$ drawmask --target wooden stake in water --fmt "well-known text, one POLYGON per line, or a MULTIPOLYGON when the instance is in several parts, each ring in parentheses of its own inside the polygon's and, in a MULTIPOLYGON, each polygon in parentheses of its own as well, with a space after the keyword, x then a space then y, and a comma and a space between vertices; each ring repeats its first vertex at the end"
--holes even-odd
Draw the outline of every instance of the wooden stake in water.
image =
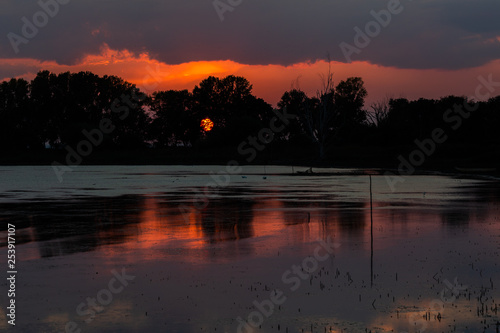
POLYGON ((373 288, 373 216, 372 193, 372 180, 371 175, 369 176, 370 182, 370 209, 371 231, 371 285, 373 288))

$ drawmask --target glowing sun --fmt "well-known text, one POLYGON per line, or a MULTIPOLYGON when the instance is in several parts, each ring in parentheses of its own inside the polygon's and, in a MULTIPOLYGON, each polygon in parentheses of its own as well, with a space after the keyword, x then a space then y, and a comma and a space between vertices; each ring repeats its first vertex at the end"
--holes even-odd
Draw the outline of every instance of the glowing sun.
POLYGON ((214 126, 214 123, 208 118, 206 118, 202 120, 200 125, 203 131, 208 132, 212 130, 214 126))

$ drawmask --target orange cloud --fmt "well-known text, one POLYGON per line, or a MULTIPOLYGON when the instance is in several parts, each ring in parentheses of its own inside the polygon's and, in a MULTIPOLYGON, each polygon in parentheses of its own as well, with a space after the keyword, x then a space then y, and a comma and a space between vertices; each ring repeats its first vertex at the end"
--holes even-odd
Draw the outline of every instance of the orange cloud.
MULTIPOLYGON (((103 44, 99 54, 86 54, 76 65, 61 65, 55 62, 41 61, 34 59, 0 59, 0 67, 14 68, 21 74, 17 76, 31 80, 39 70, 48 70, 55 73, 89 71, 99 75, 116 75, 135 84, 148 93, 159 90, 178 89, 191 89, 202 80, 211 75, 221 77, 232 74, 246 77, 253 85, 255 95, 274 105, 278 102, 283 93, 292 88, 300 88, 310 95, 315 95, 317 90, 321 89, 322 83, 320 75, 328 72, 328 63, 324 61, 298 63, 291 66, 271 65, 245 65, 230 60, 189 62, 176 65, 172 65, 156 60, 147 53, 135 54, 127 50, 114 50, 103 44)), ((367 106, 373 102, 385 97, 428 98, 437 98, 451 94, 472 96, 478 84, 478 75, 486 77, 490 74, 500 82, 500 59, 478 68, 448 71, 440 70, 425 70, 403 69, 374 65, 367 62, 355 62, 348 64, 337 62, 331 62, 335 82, 354 76, 359 76, 364 79, 368 93, 367 106)), ((499 91, 492 95, 500 95, 499 91)))

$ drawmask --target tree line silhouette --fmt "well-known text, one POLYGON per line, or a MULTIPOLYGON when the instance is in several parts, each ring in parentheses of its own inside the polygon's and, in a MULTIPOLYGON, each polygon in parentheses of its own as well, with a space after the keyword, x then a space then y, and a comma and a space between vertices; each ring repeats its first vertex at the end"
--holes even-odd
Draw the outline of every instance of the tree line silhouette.
POLYGON ((252 93, 252 86, 246 78, 231 75, 224 78, 210 76, 199 83, 192 91, 184 90, 157 91, 148 96, 134 85, 116 76, 99 76, 89 72, 52 74, 48 71, 40 71, 31 82, 14 78, 0 83, 0 151, 13 151, 63 149, 67 146, 74 146, 86 138, 84 133, 97 129, 104 118, 113 123, 113 130, 103 134, 103 139, 95 149, 110 150, 183 147, 195 151, 206 148, 234 147, 269 124, 274 115, 286 113, 294 116, 284 130, 274 133, 270 147, 307 147, 315 150, 319 160, 330 158, 332 147, 351 145, 370 145, 387 146, 410 145, 417 139, 427 138, 436 127, 447 131, 448 143, 463 145, 490 145, 499 143, 500 107, 500 95, 485 101, 474 101, 458 96, 449 96, 438 99, 420 99, 411 101, 405 98, 387 99, 365 108, 366 91, 362 77, 351 77, 334 85, 331 73, 323 77, 322 86, 313 97, 298 89, 291 89, 283 94, 276 109, 252 93), (207 118, 213 120, 214 128, 207 133, 200 126, 201 121, 207 118), (467 105, 475 111, 468 113, 460 112, 456 105, 467 105))

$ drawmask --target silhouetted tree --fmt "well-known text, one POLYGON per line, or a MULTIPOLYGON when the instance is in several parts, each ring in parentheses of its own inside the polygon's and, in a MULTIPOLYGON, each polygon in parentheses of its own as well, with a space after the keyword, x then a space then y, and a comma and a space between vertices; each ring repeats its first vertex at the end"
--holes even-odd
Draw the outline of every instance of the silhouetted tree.
POLYGON ((231 75, 222 79, 211 76, 201 82, 193 90, 194 108, 200 120, 208 116, 214 122, 216 127, 223 128, 227 126, 229 120, 235 113, 239 109, 245 108, 245 103, 251 96, 252 85, 244 78, 231 75))
MULTIPOLYGON (((261 129, 271 116, 272 110, 271 106, 262 100, 252 95, 252 86, 246 78, 231 75, 222 79, 211 76, 203 81, 193 89, 193 109, 191 115, 198 125, 198 131, 201 120, 208 117, 214 122, 214 128, 211 132, 207 134, 208 138, 217 144, 226 144, 231 143, 236 144, 250 134, 261 129)), ((189 130, 194 132, 194 127, 189 130)))
POLYGON ((186 90, 178 91, 171 90, 155 92, 148 101, 151 110, 155 117, 152 121, 149 134, 152 140, 156 141, 156 146, 161 147, 165 147, 175 145, 182 142, 185 146, 196 134, 191 133, 193 127, 197 133, 199 124, 195 121, 193 121, 191 111, 193 103, 192 94, 186 90))
MULTIPOLYGON (((57 142, 61 141, 60 137, 65 125, 64 120, 64 113, 65 109, 70 108, 71 104, 66 104, 71 100, 71 96, 68 96, 69 87, 62 89, 58 82, 58 76, 48 71, 40 71, 30 84, 30 99, 32 107, 30 120, 37 124, 32 128, 35 134, 38 138, 39 142, 36 146, 43 147, 46 141, 53 145, 57 142)), ((67 78, 70 73, 66 73, 59 76, 67 78)))
POLYGON ((138 148, 143 147, 146 139, 146 132, 151 120, 144 110, 147 96, 138 89, 135 85, 115 76, 104 76, 100 82, 103 86, 100 98, 97 102, 102 103, 99 109, 103 108, 103 116, 110 119, 115 127, 113 131, 110 135, 113 145, 122 148, 138 148))
POLYGON ((36 127, 29 97, 30 90, 28 81, 22 79, 12 79, 9 81, 5 81, 0 84, 0 139, 2 150, 13 149, 21 149, 41 147, 42 143, 37 131, 35 131, 36 127))
POLYGON ((375 102, 370 105, 371 111, 366 111, 366 119, 368 123, 378 128, 382 128, 387 125, 389 110, 390 107, 389 104, 390 99, 386 98, 385 99, 375 102))
POLYGON ((48 142, 52 145, 74 145, 86 138, 82 131, 89 131, 98 128, 102 119, 107 118, 112 122, 113 131, 105 135, 103 145, 118 147, 137 147, 142 146, 145 139, 145 131, 149 120, 143 108, 145 96, 134 85, 114 76, 107 76, 101 77, 89 72, 52 74, 46 70, 38 73, 31 83, 31 102, 33 106, 33 119, 39 127, 35 131, 40 138, 41 144, 48 142))
MULTIPOLYGON (((275 115, 270 105, 252 94, 252 86, 247 79, 232 75, 222 78, 209 76, 191 91, 159 91, 147 98, 136 86, 116 76, 99 76, 89 72, 55 74, 41 70, 31 82, 21 79, 11 79, 0 84, 0 130, 1 150, 41 149, 48 143, 52 146, 76 145, 82 140, 88 140, 87 133, 98 128, 104 119, 109 119, 113 128, 111 132, 103 134, 99 147, 120 148, 140 148, 148 141, 159 147, 173 146, 182 143, 186 145, 222 147, 236 146, 270 125, 270 121, 275 115), (216 125, 211 132, 203 132, 200 127, 201 120, 208 117, 216 125)), ((367 92, 361 77, 351 77, 335 85, 330 71, 323 78, 323 85, 314 97, 308 97, 305 92, 295 89, 285 92, 278 104, 278 111, 295 115, 284 129, 274 134, 274 138, 293 153, 313 151, 312 146, 316 147, 320 160, 329 157, 331 145, 368 143, 389 146, 413 146, 416 139, 423 140, 430 137, 435 129, 440 128, 446 132, 446 145, 455 147, 453 151, 462 154, 467 151, 471 160, 478 147, 495 147, 500 140, 497 128, 500 123, 500 95, 485 101, 471 101, 462 96, 448 96, 437 99, 408 100, 403 98, 386 100, 371 105, 371 113, 363 109, 367 92), (466 104, 475 111, 463 110, 466 104)), ((483 152, 489 160, 491 153, 483 152)))
POLYGON ((279 109, 282 111, 286 109, 288 113, 297 114, 297 120, 291 123, 284 137, 292 143, 306 137, 318 147, 319 158, 323 160, 326 156, 328 148, 333 141, 343 131, 344 135, 353 135, 352 131, 362 124, 366 119, 365 111, 362 109, 367 93, 361 78, 348 78, 347 81, 342 81, 334 88, 333 75, 330 71, 323 78, 323 88, 317 92, 317 97, 313 98, 309 98, 304 92, 297 90, 292 90, 285 93, 278 104, 279 109))
POLYGON ((277 105, 279 112, 283 113, 286 112, 297 116, 296 118, 291 120, 289 125, 281 132, 276 135, 276 137, 283 141, 287 141, 292 143, 299 144, 307 140, 312 140, 309 136, 305 118, 308 113, 315 108, 316 101, 308 97, 304 91, 293 89, 284 93, 277 105))
POLYGON ((335 88, 333 98, 336 112, 335 113, 333 121, 337 131, 342 132, 337 135, 343 140, 351 141, 356 139, 361 129, 361 125, 366 121, 366 112, 363 108, 367 94, 362 78, 358 77, 351 77, 346 80, 340 82, 335 88))
POLYGON ((485 126, 484 130, 485 138, 488 142, 493 142, 498 143, 500 140, 500 132, 498 131, 498 127, 500 124, 500 95, 489 99, 485 107, 486 111, 484 122, 485 126))

